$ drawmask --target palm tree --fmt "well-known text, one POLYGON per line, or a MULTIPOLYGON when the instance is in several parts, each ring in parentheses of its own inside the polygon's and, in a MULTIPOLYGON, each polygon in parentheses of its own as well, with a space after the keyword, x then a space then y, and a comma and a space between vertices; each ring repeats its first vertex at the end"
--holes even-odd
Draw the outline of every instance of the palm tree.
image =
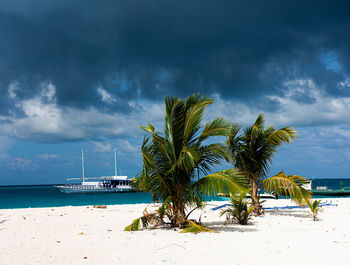
POLYGON ((254 207, 254 214, 260 214, 264 212, 260 203, 260 190, 263 189, 268 192, 275 192, 284 195, 288 195, 299 204, 304 204, 310 196, 309 192, 303 188, 304 184, 308 183, 308 179, 300 176, 292 175, 287 175, 282 171, 272 177, 267 178, 267 174, 270 169, 273 157, 276 152, 278 147, 285 143, 289 143, 298 136, 296 131, 290 127, 285 127, 277 130, 272 126, 265 129, 265 122, 263 114, 259 114, 254 124, 242 130, 238 124, 233 124, 227 140, 227 147, 229 150, 229 161, 244 174, 249 182, 251 193, 252 203, 254 207))
POLYGON ((188 222, 186 212, 187 206, 198 206, 202 205, 204 195, 208 195, 231 191, 241 192, 246 179, 235 170, 231 169, 209 174, 213 166, 219 164, 225 158, 226 150, 224 144, 214 143, 208 143, 208 138, 219 136, 227 136, 231 127, 231 123, 222 118, 216 118, 202 126, 203 115, 207 106, 215 101, 211 99, 197 94, 188 97, 182 100, 175 97, 165 97, 165 124, 163 133, 157 132, 152 124, 147 127, 140 127, 151 135, 145 138, 142 145, 143 169, 139 176, 134 180, 134 184, 140 189, 157 195, 167 202, 167 208, 171 210, 170 219, 172 227, 183 227, 188 222))

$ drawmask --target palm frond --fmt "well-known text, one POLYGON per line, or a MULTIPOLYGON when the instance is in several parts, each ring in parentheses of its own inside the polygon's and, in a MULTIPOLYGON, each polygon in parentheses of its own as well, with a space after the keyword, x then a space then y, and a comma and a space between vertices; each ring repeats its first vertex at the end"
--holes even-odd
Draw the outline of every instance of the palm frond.
POLYGON ((200 124, 203 118, 205 107, 213 102, 210 100, 204 100, 200 102, 198 102, 195 106, 194 104, 191 108, 187 110, 183 133, 184 133, 184 141, 187 142, 192 142, 193 138, 199 130, 200 128, 200 124))
POLYGON ((253 126, 257 127, 259 131, 260 130, 263 130, 264 128, 265 123, 265 119, 264 114, 260 113, 257 118, 253 126))
POLYGON ((266 143, 271 144, 275 146, 279 146, 283 143, 290 143, 293 138, 294 140, 297 136, 297 133, 293 128, 289 127, 285 127, 275 131, 269 135, 266 141, 266 143))
POLYGON ((151 133, 152 134, 156 133, 155 132, 155 129, 153 125, 152 125, 150 122, 148 127, 140 126, 139 128, 143 130, 151 133))
POLYGON ((141 218, 142 217, 138 218, 132 221, 132 223, 128 226, 124 228, 124 231, 136 231, 140 230, 141 226, 141 218))
POLYGON ((188 220, 188 224, 189 223, 187 227, 180 232, 183 233, 196 233, 205 232, 216 233, 218 232, 202 225, 197 224, 192 221, 188 220))
POLYGON ((306 178, 300 176, 294 175, 287 175, 282 171, 274 176, 266 179, 262 183, 263 187, 266 192, 271 192, 273 191, 279 194, 288 196, 299 205, 304 205, 308 201, 311 196, 311 193, 303 187, 308 181, 306 178))
POLYGON ((215 195, 218 193, 231 193, 235 194, 238 193, 242 193, 247 187, 247 180, 244 175, 242 175, 240 171, 235 169, 229 169, 210 174, 200 179, 193 184, 193 188, 195 188, 199 190, 201 194, 209 196, 215 195))
POLYGON ((230 147, 232 147, 231 144, 233 142, 237 142, 237 139, 236 139, 239 132, 241 128, 241 126, 237 123, 233 123, 229 133, 227 141, 227 145, 230 147))
POLYGON ((213 136, 228 136, 229 132, 230 134, 231 123, 225 119, 220 117, 218 117, 213 120, 207 123, 204 128, 199 138, 199 142, 201 142, 207 139, 208 137, 213 136))

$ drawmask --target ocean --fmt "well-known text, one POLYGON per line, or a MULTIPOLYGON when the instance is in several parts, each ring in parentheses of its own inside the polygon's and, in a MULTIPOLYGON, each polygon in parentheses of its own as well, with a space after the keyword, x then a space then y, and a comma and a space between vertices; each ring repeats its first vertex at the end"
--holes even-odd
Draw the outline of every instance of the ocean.
POLYGON ((312 182, 312 189, 316 189, 317 186, 327 186, 329 190, 330 189, 340 189, 342 186, 343 184, 343 187, 350 187, 350 178, 343 178, 331 179, 323 178, 321 179, 313 179, 312 182))
MULTIPOLYGON (((32 186, 0 186, 0 209, 30 208, 45 207, 73 206, 96 205, 132 204, 143 203, 148 203, 152 202, 152 195, 148 193, 140 192, 116 193, 88 193, 66 194, 61 192, 52 185, 34 185, 32 186)), ((312 179, 312 187, 314 190, 318 186, 326 186, 330 189, 340 189, 342 184, 345 187, 350 187, 350 179, 312 179)), ((220 197, 215 197, 213 198, 208 198, 208 200, 220 200, 220 197)))
POLYGON ((66 194, 59 191, 60 190, 52 185, 42 185, 38 186, 4 186, 0 187, 0 209, 28 208, 47 207, 72 206, 97 205, 127 204, 146 203, 152 202, 152 195, 148 193, 140 192, 116 193, 88 193, 66 194))

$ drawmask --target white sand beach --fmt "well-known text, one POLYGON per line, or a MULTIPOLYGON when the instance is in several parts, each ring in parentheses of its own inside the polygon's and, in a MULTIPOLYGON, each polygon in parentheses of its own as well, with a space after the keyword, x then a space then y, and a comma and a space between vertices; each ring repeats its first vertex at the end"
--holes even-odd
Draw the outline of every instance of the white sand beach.
MULTIPOLYGON (((134 232, 123 232, 124 227, 141 214, 146 205, 142 204, 132 205, 117 205, 109 206, 105 209, 97 209, 89 206, 0 210, 0 265, 51 264, 63 265, 74 264, 194 264, 335 264, 349 260, 350 240, 350 198, 333 198, 331 202, 339 206, 323 207, 324 211, 320 215, 320 221, 315 222, 307 215, 308 209, 299 209, 266 211, 265 216, 253 218, 250 225, 244 226, 231 224, 223 227, 224 217, 219 217, 219 211, 211 211, 212 205, 206 207, 202 214, 203 223, 218 231, 218 233, 183 234, 178 231, 158 229, 134 232)), ((266 207, 273 206, 294 205, 290 200, 268 200, 264 205, 266 207)), ((226 202, 211 202, 211 204, 218 205, 226 202)))

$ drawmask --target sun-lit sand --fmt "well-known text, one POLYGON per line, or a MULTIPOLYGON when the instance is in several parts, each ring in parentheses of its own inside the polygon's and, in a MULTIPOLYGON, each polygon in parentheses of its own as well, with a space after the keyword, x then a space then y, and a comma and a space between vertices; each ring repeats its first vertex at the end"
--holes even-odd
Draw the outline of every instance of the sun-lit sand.
MULTIPOLYGON (((135 232, 124 232, 123 228, 141 214, 146 204, 109 206, 105 209, 97 209, 90 206, 0 210, 0 264, 8 265, 43 264, 58 264, 62 265, 75 264, 233 264, 335 264, 340 263, 347 264, 350 247, 350 198, 332 199, 337 206, 323 207, 324 211, 320 215, 320 221, 314 222, 307 214, 307 209, 301 209, 266 211, 265 216, 253 218, 250 225, 245 226, 235 225, 223 225, 225 217, 219 217, 219 211, 211 211, 212 205, 219 205, 226 202, 211 202, 203 212, 196 212, 197 216, 202 213, 202 222, 220 233, 181 234, 178 230, 150 230, 135 232)), ((268 200, 264 206, 294 205, 288 200, 268 200)))

